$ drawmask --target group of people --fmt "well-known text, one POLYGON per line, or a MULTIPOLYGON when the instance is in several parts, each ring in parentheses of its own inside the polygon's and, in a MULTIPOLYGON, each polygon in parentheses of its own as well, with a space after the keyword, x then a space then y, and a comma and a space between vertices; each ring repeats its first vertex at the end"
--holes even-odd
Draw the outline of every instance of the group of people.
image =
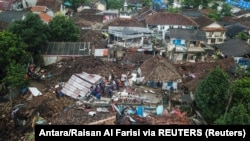
POLYGON ((109 81, 106 79, 104 79, 104 80, 99 83, 100 84, 94 85, 91 87, 91 94, 97 98, 98 99, 100 99, 102 95, 108 94, 106 95, 110 98, 111 98, 113 94, 114 89, 115 90, 119 91, 121 86, 121 84, 120 84, 118 79, 114 79, 110 81, 109 81))

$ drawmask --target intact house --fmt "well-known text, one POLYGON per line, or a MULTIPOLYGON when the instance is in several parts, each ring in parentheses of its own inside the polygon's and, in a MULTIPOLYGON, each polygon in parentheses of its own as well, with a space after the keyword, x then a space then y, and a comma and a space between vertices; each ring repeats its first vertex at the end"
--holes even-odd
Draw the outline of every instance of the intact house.
POLYGON ((248 44, 244 41, 240 39, 236 38, 232 39, 230 39, 225 42, 226 43, 215 45, 216 49, 217 49, 222 53, 220 54, 224 57, 242 57, 249 58, 250 52, 250 45, 248 44))
POLYGON ((166 40, 166 34, 169 34, 169 29, 173 28, 192 29, 197 28, 198 24, 190 18, 179 13, 171 13, 163 12, 160 12, 156 13, 146 17, 146 19, 145 24, 146 22, 146 27, 153 31, 155 37, 162 40, 166 40))
POLYGON ((216 22, 213 22, 213 23, 202 28, 202 30, 206 33, 207 41, 206 43, 209 45, 219 44, 224 43, 224 42, 226 38, 226 31, 225 27, 216 22))
POLYGON ((70 57, 72 58, 84 56, 92 56, 92 48, 91 43, 87 42, 48 42, 46 46, 43 48, 42 52, 42 56, 44 61, 44 65, 46 66, 60 61, 65 58, 69 58, 70 57))
POLYGON ((171 28, 173 29, 169 29, 169 36, 170 40, 167 46, 167 55, 169 58, 171 60, 176 63, 191 62, 203 61, 204 59, 204 57, 205 47, 202 47, 202 43, 206 41, 206 36, 204 31, 197 29, 189 30, 191 29, 177 29, 171 28))

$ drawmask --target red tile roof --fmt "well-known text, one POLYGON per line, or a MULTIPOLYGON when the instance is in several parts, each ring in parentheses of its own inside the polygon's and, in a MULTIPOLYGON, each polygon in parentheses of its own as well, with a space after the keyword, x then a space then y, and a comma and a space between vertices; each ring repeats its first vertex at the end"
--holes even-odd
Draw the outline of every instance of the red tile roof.
POLYGON ((194 26, 198 26, 198 24, 190 18, 179 13, 172 13, 162 12, 158 12, 158 13, 151 15, 147 16, 146 19, 146 24, 153 25, 183 25, 194 26))
POLYGON ((53 18, 45 13, 40 13, 39 15, 40 19, 46 22, 50 22, 52 19, 53 18))

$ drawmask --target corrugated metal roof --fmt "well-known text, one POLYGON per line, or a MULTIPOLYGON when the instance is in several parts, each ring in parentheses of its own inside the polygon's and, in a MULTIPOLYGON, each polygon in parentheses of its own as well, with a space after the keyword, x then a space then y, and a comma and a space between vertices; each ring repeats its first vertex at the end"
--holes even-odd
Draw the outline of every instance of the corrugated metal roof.
POLYGON ((185 29, 169 29, 170 37, 171 38, 183 39, 191 41, 206 41, 207 37, 206 39, 206 35, 204 31, 196 29, 197 30, 185 29))
POLYGON ((43 55, 48 56, 87 56, 91 55, 91 46, 90 42, 49 42, 45 48, 44 46, 43 55))
POLYGON ((92 84, 95 84, 99 82, 102 78, 102 76, 94 74, 90 74, 83 72, 79 74, 77 74, 75 75, 83 79, 92 84))
POLYGON ((1 21, 5 22, 10 23, 16 20, 22 20, 23 16, 24 16, 29 12, 23 11, 4 11, 0 12, 0 21, 1 21))
POLYGON ((245 55, 250 53, 250 45, 245 42, 245 41, 235 38, 233 39, 231 39, 221 44, 217 44, 214 46, 221 50, 221 52, 225 55, 226 55, 230 57, 232 56, 237 57, 241 57, 245 55))
POLYGON ((71 76, 71 77, 62 89, 61 91, 66 95, 71 97, 75 99, 77 99, 80 97, 78 96, 83 97, 90 92, 90 88, 93 84, 97 84, 102 78, 101 76, 94 74, 90 74, 83 72, 79 74, 75 74, 71 76))

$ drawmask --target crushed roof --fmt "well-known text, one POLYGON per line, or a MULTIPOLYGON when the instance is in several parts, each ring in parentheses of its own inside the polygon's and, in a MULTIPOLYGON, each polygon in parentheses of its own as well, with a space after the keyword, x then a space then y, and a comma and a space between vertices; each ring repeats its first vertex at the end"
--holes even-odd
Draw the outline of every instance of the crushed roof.
POLYGON ((101 31, 94 30, 90 29, 83 29, 81 33, 81 37, 80 37, 79 41, 84 42, 92 42, 90 43, 96 47, 94 48, 106 48, 107 44, 108 44, 107 40, 105 40, 102 33, 101 32, 101 31))
POLYGON ((145 77, 144 81, 149 81, 162 82, 167 81, 180 79, 181 77, 179 73, 177 71, 173 64, 167 59, 161 56, 153 56, 144 61, 140 68, 141 68, 142 73, 145 77))

